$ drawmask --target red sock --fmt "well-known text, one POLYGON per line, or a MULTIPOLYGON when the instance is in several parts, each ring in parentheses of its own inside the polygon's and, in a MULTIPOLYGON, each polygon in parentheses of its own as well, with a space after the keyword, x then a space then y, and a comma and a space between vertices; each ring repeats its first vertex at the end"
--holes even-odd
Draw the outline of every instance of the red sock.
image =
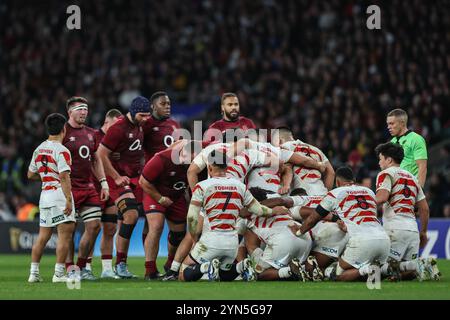
POLYGON ((85 268, 86 267, 87 259, 88 258, 83 258, 79 257, 78 256, 77 265, 80 269, 81 270, 85 268))
POLYGON ((172 263, 174 259, 174 255, 171 255, 169 254, 166 262, 164 266, 165 269, 170 269, 172 263))
POLYGON ((147 276, 151 274, 157 273, 158 271, 156 265, 156 261, 146 261, 145 264, 146 273, 144 274, 147 276))
POLYGON ((68 270, 70 266, 74 265, 74 262, 66 262, 65 264, 66 270, 68 270))
POLYGON ((111 255, 102 255, 101 258, 103 260, 112 260, 113 256, 111 255))
POLYGON ((117 265, 121 262, 125 262, 126 264, 127 260, 127 254, 122 252, 117 252, 116 259, 116 265, 117 265))

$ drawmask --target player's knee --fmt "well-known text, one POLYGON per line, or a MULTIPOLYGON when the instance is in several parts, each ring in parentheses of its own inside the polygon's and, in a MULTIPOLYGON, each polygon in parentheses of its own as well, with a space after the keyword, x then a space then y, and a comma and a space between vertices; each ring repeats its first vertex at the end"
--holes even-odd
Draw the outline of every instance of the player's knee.
POLYGON ((103 228, 103 236, 107 237, 109 238, 114 237, 115 234, 117 229, 117 225, 112 223, 104 223, 103 228))
POLYGON ((129 215, 128 213, 134 213, 134 216, 135 214, 137 219, 138 209, 138 204, 135 198, 125 198, 120 200, 117 204, 118 209, 121 215, 124 219, 126 218, 126 214, 129 215))
POLYGON ((184 238, 186 233, 186 231, 174 232, 176 231, 169 231, 168 236, 168 242, 173 246, 177 248, 184 238))
POLYGON ((119 234, 122 238, 130 240, 133 230, 135 226, 135 224, 130 224, 122 223, 120 227, 119 234))

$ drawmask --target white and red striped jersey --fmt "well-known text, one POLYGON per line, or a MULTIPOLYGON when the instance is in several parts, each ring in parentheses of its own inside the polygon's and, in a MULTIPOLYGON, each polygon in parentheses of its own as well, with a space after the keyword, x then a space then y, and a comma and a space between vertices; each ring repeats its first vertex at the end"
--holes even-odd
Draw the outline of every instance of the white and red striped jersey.
MULTIPOLYGON (((328 191, 322 180, 322 175, 319 170, 307 168, 299 166, 293 166, 294 175, 292 185, 292 189, 301 188, 305 189, 308 195, 325 195, 328 191)), ((300 140, 285 142, 281 147, 302 155, 307 156, 319 162, 328 162, 329 160, 321 150, 300 140)))
POLYGON ((346 225, 350 237, 358 236, 367 239, 388 239, 387 235, 377 218, 377 207, 374 192, 368 188, 362 186, 352 185, 337 188, 329 192, 320 203, 316 210, 323 215, 329 212, 335 211, 346 225))
POLYGON ((255 150, 248 149, 250 150, 245 150, 235 157, 229 161, 227 169, 227 175, 238 180, 244 184, 245 179, 249 173, 253 168, 264 166, 266 161, 266 157, 265 153, 255 150))
POLYGON ((293 206, 288 210, 290 211, 292 216, 295 217, 300 217, 300 210, 302 207, 315 208, 319 205, 322 200, 323 200, 324 196, 293 196, 295 197, 291 197, 294 201, 294 206, 293 206))
POLYGON ((377 180, 377 191, 384 189, 390 193, 389 201, 383 204, 383 224, 386 229, 394 229, 414 231, 418 231, 418 228, 414 211, 415 204, 426 197, 415 176, 399 167, 390 167, 378 173, 377 180))
MULTIPOLYGON (((279 193, 278 192, 280 185, 281 179, 280 175, 278 171, 272 168, 257 168, 252 170, 247 178, 246 185, 247 183, 248 188, 258 187, 275 193, 279 193)), ((286 162, 292 157, 293 151, 278 148, 269 143, 266 143, 250 141, 250 148, 255 149, 266 154, 278 157, 282 162, 286 162)))
POLYGON ((233 178, 227 177, 212 177, 198 183, 194 189, 191 200, 201 203, 205 211, 205 218, 208 222, 203 225, 207 227, 207 232, 214 232, 227 233, 237 237, 236 225, 236 221, 239 215, 240 210, 245 206, 250 205, 254 198, 243 183, 233 178))
POLYGON ((71 155, 68 149, 58 142, 46 140, 37 147, 34 152, 29 167, 29 171, 40 174, 42 185, 42 190, 39 204, 41 208, 46 208, 55 206, 55 201, 65 203, 65 197, 62 191, 59 174, 66 171, 71 171, 70 167, 71 163, 71 155))

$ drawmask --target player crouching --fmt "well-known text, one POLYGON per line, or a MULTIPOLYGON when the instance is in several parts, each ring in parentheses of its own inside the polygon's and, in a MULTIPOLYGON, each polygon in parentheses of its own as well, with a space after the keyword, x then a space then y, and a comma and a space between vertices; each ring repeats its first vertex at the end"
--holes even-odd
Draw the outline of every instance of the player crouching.
POLYGON ((257 201, 240 181, 227 177, 227 159, 224 153, 215 150, 210 153, 208 161, 208 172, 211 178, 198 183, 194 189, 188 213, 188 229, 196 242, 188 257, 184 260, 184 264, 188 265, 180 275, 180 280, 189 281, 197 281, 206 273, 210 281, 218 280, 225 281, 233 281, 240 273, 245 280, 255 280, 255 274, 251 262, 248 258, 238 263, 234 263, 238 249, 238 237, 236 229, 236 220, 242 208, 246 207, 252 213, 258 216, 267 217, 289 213, 286 208, 278 207, 271 209, 262 205, 257 201), (199 216, 201 208, 205 210, 204 217, 199 216), (197 239, 201 231, 201 238, 197 239))

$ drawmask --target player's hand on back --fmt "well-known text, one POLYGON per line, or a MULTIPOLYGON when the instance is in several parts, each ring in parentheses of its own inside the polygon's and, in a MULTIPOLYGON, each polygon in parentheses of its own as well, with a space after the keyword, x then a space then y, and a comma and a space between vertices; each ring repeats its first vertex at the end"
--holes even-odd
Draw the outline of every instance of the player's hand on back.
POLYGON ((279 194, 282 195, 287 194, 289 192, 290 188, 289 186, 280 186, 279 190, 278 191, 279 194))
POLYGON ((71 214, 73 209, 72 206, 72 201, 68 199, 66 199, 66 203, 64 211, 64 214, 68 216, 69 215, 71 214))
POLYGON ((295 223, 292 224, 287 227, 291 230, 293 234, 297 236, 297 232, 300 230, 301 224, 295 223))
POLYGON ((122 187, 130 184, 130 180, 129 177, 125 176, 119 176, 118 178, 114 180, 117 186, 121 186, 122 187))

